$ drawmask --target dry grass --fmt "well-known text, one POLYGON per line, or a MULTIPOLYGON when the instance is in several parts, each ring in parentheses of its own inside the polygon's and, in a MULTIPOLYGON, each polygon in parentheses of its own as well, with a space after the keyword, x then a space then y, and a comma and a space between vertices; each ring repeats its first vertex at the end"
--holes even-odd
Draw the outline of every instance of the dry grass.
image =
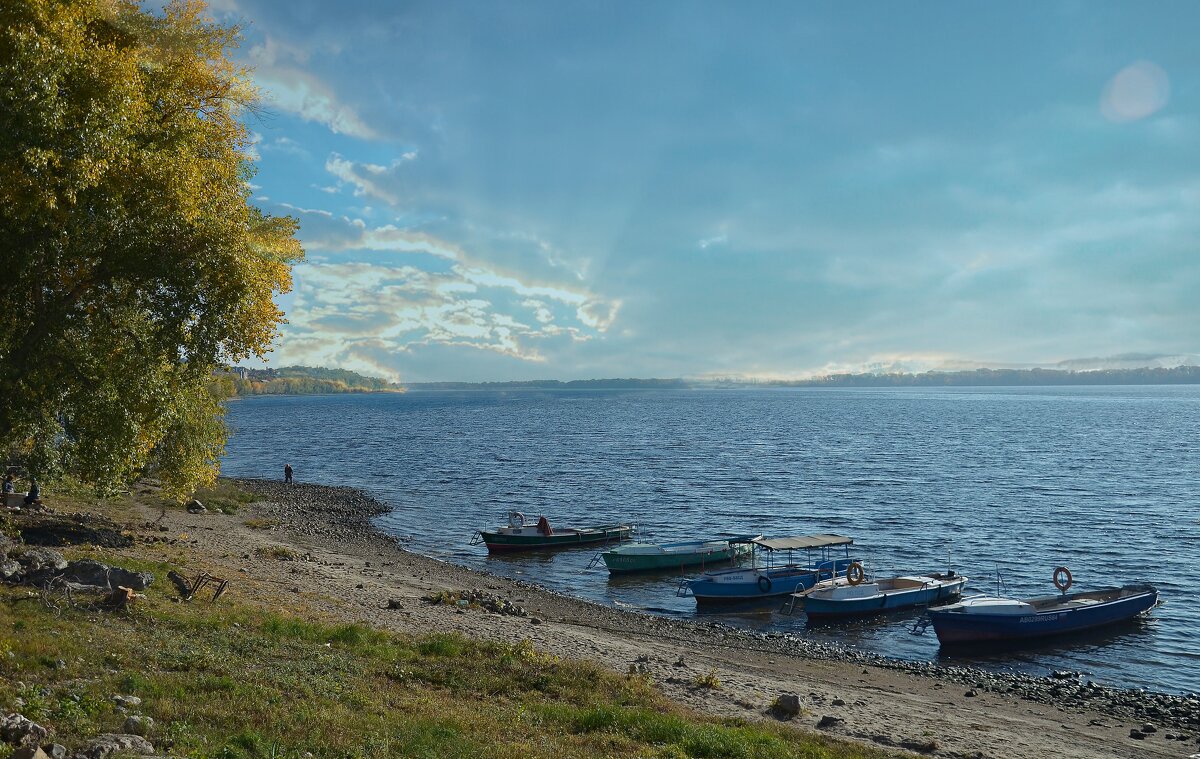
POLYGON ((211 488, 203 489, 195 493, 194 498, 202 502, 208 509, 213 510, 226 514, 236 514, 241 507, 254 501, 255 497, 249 493, 224 480, 220 480, 211 488))
MULTIPOLYGON (((144 602, 127 614, 98 615, 71 609, 52 610, 25 589, 0 586, 0 714, 16 710, 55 730, 55 739, 74 749, 97 732, 120 732, 125 716, 115 709, 113 694, 139 695, 144 701, 139 711, 156 719, 157 733, 151 736, 162 754, 200 759, 300 759, 306 751, 324 759, 395 757, 704 757, 838 759, 887 756, 882 752, 782 726, 703 718, 672 706, 643 674, 619 675, 585 661, 561 660, 538 651, 527 641, 513 646, 485 643, 456 635, 402 636, 354 624, 323 624, 275 613, 280 607, 271 600, 185 604, 174 601, 165 563, 114 557, 92 550, 68 549, 68 558, 88 556, 157 574, 144 602)), ((90 504, 118 519, 129 515, 130 496, 90 504)), ((160 555, 173 563, 188 564, 187 547, 172 547, 160 555)), ((273 559, 298 559, 296 551, 280 546, 264 550, 273 559)), ((12 748, 0 743, 0 759, 6 759, 12 748)))
POLYGON ((286 546, 275 545, 273 546, 261 546, 256 550, 262 556, 282 561, 292 561, 296 560, 301 556, 298 552, 286 546))
POLYGON ((585 662, 566 661, 543 654, 526 642, 512 646, 482 643, 451 634, 410 639, 358 625, 325 625, 265 613, 260 609, 171 603, 161 587, 153 586, 146 604, 128 615, 98 616, 69 609, 59 615, 17 589, 0 589, 0 682, 25 684, 20 688, 0 689, 0 708, 15 710, 15 697, 25 699, 24 714, 55 729, 59 740, 74 745, 94 733, 119 730, 123 718, 110 699, 115 693, 143 697, 141 711, 157 720, 159 744, 170 742, 172 755, 206 758, 299 757, 308 750, 319 757, 591 757, 595 756, 872 758, 883 754, 774 726, 700 718, 672 708, 643 676, 622 677, 585 662))

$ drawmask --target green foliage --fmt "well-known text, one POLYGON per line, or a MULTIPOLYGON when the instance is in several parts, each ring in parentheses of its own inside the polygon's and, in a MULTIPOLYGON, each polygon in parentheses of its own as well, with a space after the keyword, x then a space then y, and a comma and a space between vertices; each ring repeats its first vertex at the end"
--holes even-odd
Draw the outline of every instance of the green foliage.
POLYGON ((403 392, 402 387, 382 378, 366 376, 349 370, 314 367, 291 366, 279 369, 257 370, 243 370, 244 377, 228 369, 216 371, 210 381, 210 388, 215 396, 223 398, 251 395, 303 395, 371 392, 403 392))
POLYGON ((156 15, 127 0, 26 1, 0 4, 0 211, 0 405, 0 420, 11 456, 39 477, 67 473, 111 493, 152 469, 170 497, 181 498, 212 479, 225 437, 220 408, 209 392, 210 371, 221 362, 265 354, 282 316, 272 297, 290 288, 290 265, 302 256, 292 219, 267 216, 248 204, 249 135, 240 118, 257 102, 248 74, 230 61, 239 30, 212 23, 200 2, 175 2, 156 15))
POLYGON ((715 690, 720 689, 721 683, 714 670, 710 668, 709 672, 697 677, 694 682, 697 687, 706 689, 715 690))

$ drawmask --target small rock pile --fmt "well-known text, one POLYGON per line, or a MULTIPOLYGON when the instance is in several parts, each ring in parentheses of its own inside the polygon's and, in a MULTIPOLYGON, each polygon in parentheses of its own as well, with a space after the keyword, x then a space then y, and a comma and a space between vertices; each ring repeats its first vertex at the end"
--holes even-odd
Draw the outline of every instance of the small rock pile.
MULTIPOLYGON (((91 738, 80 750, 72 754, 62 744, 46 742, 52 731, 17 713, 12 713, 0 718, 0 741, 15 747, 8 759, 106 759, 118 755, 136 754, 150 756, 155 754, 155 746, 145 737, 154 729, 154 722, 149 716, 131 715, 126 718, 123 733, 104 733, 91 738)), ((114 702, 118 704, 118 710, 123 711, 129 706, 140 704, 140 699, 132 696, 114 696, 114 702)))
POLYGON ((428 604, 437 605, 455 606, 461 609, 481 609, 494 613, 506 616, 527 617, 528 613, 526 609, 516 605, 504 598, 479 591, 444 591, 425 596, 423 600, 428 604))
POLYGON ((88 589, 110 591, 122 587, 137 591, 143 590, 153 582, 153 574, 148 572, 136 572, 89 559, 68 562, 62 554, 50 548, 34 547, 24 547, 5 537, 0 536, 0 581, 46 588, 53 582, 60 581, 76 589, 88 589))

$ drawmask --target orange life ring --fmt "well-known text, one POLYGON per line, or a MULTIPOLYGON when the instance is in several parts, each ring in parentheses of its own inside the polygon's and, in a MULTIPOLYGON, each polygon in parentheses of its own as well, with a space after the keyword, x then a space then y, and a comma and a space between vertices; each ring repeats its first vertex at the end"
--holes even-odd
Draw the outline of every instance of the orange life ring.
POLYGON ((857 562, 852 562, 846 570, 846 575, 848 583, 852 586, 856 586, 862 583, 865 578, 865 570, 861 563, 857 562))
POLYGON ((1053 583, 1060 592, 1066 593, 1073 584, 1073 577, 1069 569, 1064 566, 1059 566, 1054 570, 1053 577, 1053 583))

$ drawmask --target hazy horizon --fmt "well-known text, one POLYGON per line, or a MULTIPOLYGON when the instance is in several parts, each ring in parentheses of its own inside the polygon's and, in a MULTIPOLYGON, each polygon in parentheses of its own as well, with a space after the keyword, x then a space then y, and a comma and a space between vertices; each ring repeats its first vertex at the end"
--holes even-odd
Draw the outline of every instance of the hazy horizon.
POLYGON ((270 212, 296 215, 309 258, 295 270, 296 291, 281 301, 289 317, 270 364, 328 365, 415 382, 628 376, 729 376, 794 378, 839 372, 1043 366, 1135 354, 1155 363, 1198 354, 1200 183, 1192 169, 1200 155, 1200 52, 1187 34, 1200 9, 1192 4, 969 6, 948 3, 833 6, 662 2, 646 6, 581 3, 402 4, 218 0, 214 15, 248 23, 241 59, 254 67, 270 115, 250 121, 259 160, 252 201, 270 212))

